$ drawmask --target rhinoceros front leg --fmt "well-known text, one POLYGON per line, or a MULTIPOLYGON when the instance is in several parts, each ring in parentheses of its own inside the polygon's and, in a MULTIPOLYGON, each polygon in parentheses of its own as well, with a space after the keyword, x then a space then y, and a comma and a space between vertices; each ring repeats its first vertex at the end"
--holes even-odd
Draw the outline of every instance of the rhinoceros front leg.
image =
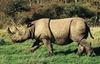
POLYGON ((42 42, 38 40, 36 40, 32 46, 30 52, 34 52, 36 50, 42 45, 43 45, 43 42, 42 42))
POLYGON ((42 40, 44 44, 47 48, 51 57, 53 54, 53 49, 51 41, 47 39, 42 39, 42 40))

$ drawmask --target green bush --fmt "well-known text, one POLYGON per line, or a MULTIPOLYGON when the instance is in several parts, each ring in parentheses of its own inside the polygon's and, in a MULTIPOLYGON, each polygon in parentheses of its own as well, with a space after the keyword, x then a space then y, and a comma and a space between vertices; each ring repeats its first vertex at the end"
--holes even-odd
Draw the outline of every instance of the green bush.
POLYGON ((65 17, 72 17, 76 16, 84 18, 90 18, 94 16, 95 14, 95 13, 86 7, 84 7, 80 5, 72 4, 68 5, 64 5, 52 4, 53 5, 49 5, 48 7, 43 6, 43 7, 38 9, 33 15, 33 18, 40 18, 44 17, 55 18, 62 18, 63 14, 64 16, 65 17))
POLYGON ((0 39, 0 45, 4 45, 5 43, 4 39, 0 39))
POLYGON ((91 19, 91 21, 89 22, 94 21, 90 18, 94 18, 92 17, 96 16, 96 14, 94 10, 92 9, 93 8, 88 6, 90 5, 85 5, 84 7, 82 3, 72 3, 74 2, 70 3, 51 3, 47 4, 49 3, 37 4, 31 6, 33 7, 28 7, 28 4, 26 4, 26 1, 19 1, 15 0, 17 1, 11 1, 13 2, 9 3, 9 7, 8 5, 5 11, 6 14, 14 19, 14 22, 19 23, 20 20, 20 23, 28 22, 34 20, 42 18, 49 18, 54 19, 58 18, 57 19, 61 18, 76 17, 81 17, 87 19, 91 19), (27 14, 27 12, 30 13, 32 14, 27 14))
POLYGON ((4 28, 3 27, 2 23, 1 25, 0 23, 0 29, 4 28))
POLYGON ((60 6, 56 4, 50 4, 52 5, 44 6, 40 8, 35 12, 34 11, 33 17, 34 19, 45 18, 43 17, 48 18, 52 18, 52 19, 56 18, 60 18, 60 15, 64 14, 62 12, 64 11, 64 7, 60 6))

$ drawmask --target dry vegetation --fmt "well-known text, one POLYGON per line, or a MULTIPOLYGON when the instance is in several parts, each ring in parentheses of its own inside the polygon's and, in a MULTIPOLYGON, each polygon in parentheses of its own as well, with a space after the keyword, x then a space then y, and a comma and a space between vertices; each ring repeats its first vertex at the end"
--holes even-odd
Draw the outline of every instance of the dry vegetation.
POLYGON ((70 1, 64 0, 0 0, 0 28, 3 29, 1 28, 6 28, 8 24, 10 26, 12 25, 11 22, 15 22, 16 24, 19 23, 23 23, 27 22, 26 23, 31 21, 34 20, 41 18, 47 17, 50 18, 61 18, 74 17, 78 16, 79 17, 85 18, 90 25, 91 23, 94 24, 95 22, 96 12, 98 11, 97 9, 100 4, 98 0, 79 0, 81 1, 73 0, 68 0, 70 1))

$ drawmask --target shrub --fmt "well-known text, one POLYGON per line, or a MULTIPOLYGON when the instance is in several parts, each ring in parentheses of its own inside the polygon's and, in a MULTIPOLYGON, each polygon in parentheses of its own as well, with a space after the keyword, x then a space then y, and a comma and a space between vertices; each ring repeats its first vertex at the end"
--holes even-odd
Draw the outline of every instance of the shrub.
POLYGON ((60 15, 62 15, 62 11, 64 11, 64 8, 63 7, 56 4, 50 4, 52 5, 44 6, 40 8, 33 14, 33 18, 36 19, 42 18, 47 17, 45 18, 50 18, 54 19, 55 18, 60 18, 60 15))
POLYGON ((67 4, 57 4, 56 3, 52 4, 42 5, 38 7, 37 11, 34 12, 32 17, 34 20, 42 18, 49 18, 53 19, 58 18, 56 19, 61 18, 75 17, 78 16, 76 17, 81 17, 87 19, 91 19, 90 23, 92 21, 94 21, 90 18, 93 18, 96 14, 95 15, 94 10, 93 12, 91 8, 88 8, 88 6, 84 6, 73 3, 67 4))
POLYGON ((4 39, 0 39, 0 45, 4 45, 5 43, 4 39))
POLYGON ((28 7, 28 4, 26 4, 27 2, 23 0, 23 1, 16 0, 11 2, 10 1, 9 6, 7 6, 4 12, 5 12, 5 14, 13 18, 16 23, 19 23, 20 20, 20 23, 28 22, 34 20, 42 18, 49 18, 53 19, 57 18, 57 19, 61 18, 76 17, 76 16, 81 17, 87 19, 87 18, 90 19, 94 17, 95 15, 96 17, 95 11, 91 9, 93 8, 91 7, 87 6, 89 5, 82 6, 84 5, 80 5, 83 3, 64 3, 66 4, 62 3, 49 3, 49 4, 47 3, 37 4, 31 7, 28 7), (27 12, 30 13, 31 11, 31 14, 27 14, 27 12), (33 7, 35 8, 32 8, 33 7), (30 16, 32 17, 29 17, 30 16))
POLYGON ((0 23, 0 29, 4 28, 3 27, 2 23, 1 25, 0 23))
POLYGON ((65 10, 67 16, 65 17, 75 17, 76 16, 84 18, 90 18, 94 16, 96 14, 87 7, 89 6, 85 7, 84 6, 72 3, 73 4, 66 5, 65 10))

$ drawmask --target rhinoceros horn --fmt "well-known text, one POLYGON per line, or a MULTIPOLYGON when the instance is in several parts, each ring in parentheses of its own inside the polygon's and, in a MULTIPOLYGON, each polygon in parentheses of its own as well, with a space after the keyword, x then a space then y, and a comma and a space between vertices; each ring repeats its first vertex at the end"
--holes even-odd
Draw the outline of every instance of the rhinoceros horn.
POLYGON ((10 30, 10 28, 7 29, 8 34, 12 40, 12 36, 13 34, 10 30))
MULTIPOLYGON (((12 32, 11 31, 9 27, 8 28, 7 30, 9 35, 12 36, 14 33, 12 32)), ((14 30, 15 30, 15 34, 16 33, 19 33, 19 31, 16 26, 14 30)))
POLYGON ((15 29, 14 28, 15 32, 19 32, 18 27, 17 29, 16 25, 14 25, 15 29))
POLYGON ((13 33, 10 31, 10 28, 7 29, 9 35, 12 36, 13 33))
POLYGON ((19 34, 17 33, 15 33, 11 32, 10 28, 7 29, 8 34, 14 44, 16 41, 17 40, 15 39, 20 37, 16 36, 19 34), (16 38, 15 38, 15 37, 16 37, 16 38))
POLYGON ((14 36, 13 38, 14 34, 14 33, 10 31, 10 28, 7 29, 8 34, 12 41, 13 44, 14 42, 13 40, 14 36))
POLYGON ((17 27, 15 25, 15 30, 18 31, 19 31, 17 27))

